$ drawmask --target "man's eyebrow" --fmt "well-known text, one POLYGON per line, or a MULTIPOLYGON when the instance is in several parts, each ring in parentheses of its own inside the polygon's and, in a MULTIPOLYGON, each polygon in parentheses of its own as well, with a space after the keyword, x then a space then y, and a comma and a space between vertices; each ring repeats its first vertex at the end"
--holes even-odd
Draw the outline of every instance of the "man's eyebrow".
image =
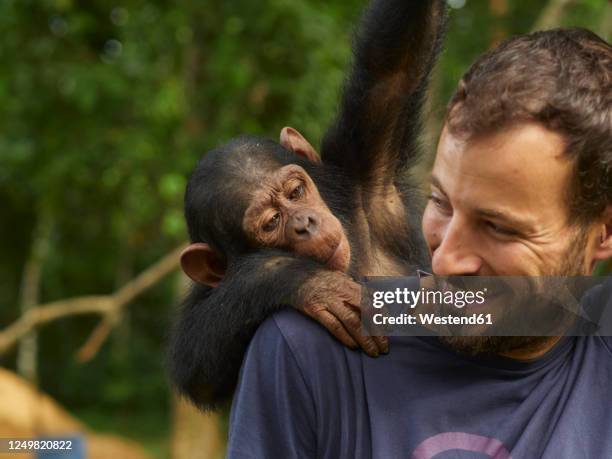
POLYGON ((476 209, 475 212, 477 215, 488 218, 493 218, 497 220, 503 221, 515 226, 522 227, 524 228, 529 226, 529 223, 514 217, 507 213, 498 210, 490 209, 476 209))

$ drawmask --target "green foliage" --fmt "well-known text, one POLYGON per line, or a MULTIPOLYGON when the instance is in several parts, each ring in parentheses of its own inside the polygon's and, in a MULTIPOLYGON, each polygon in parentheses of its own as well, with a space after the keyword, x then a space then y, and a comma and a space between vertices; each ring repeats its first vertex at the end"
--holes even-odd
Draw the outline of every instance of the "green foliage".
MULTIPOLYGON (((295 125, 317 146, 335 110, 344 73, 350 57, 350 33, 364 1, 331 2, 320 0, 207 1, 183 0, 178 2, 123 0, 114 4, 100 0, 5 0, 0 2, 0 155, 0 251, 0 304, 0 323, 7 324, 19 316, 18 294, 23 266, 31 248, 32 229, 44 213, 52 215, 51 251, 44 266, 40 301, 45 302, 85 294, 110 293, 186 238, 181 203, 186 179, 198 158, 208 149, 242 132, 257 133, 276 138, 283 125, 295 125)), ((171 278, 131 305, 126 318, 94 361, 83 366, 75 363, 71 357, 97 324, 93 317, 75 318, 55 323, 41 331, 40 361, 40 386, 73 409, 89 411, 142 414, 149 410, 167 416, 168 396, 163 368, 163 348, 172 308, 178 302, 171 278)), ((468 0, 466 6, 453 13, 446 51, 439 66, 433 112, 439 116, 458 79, 477 55, 505 36, 530 30, 546 2, 527 0, 506 1, 507 9, 502 15, 491 10, 492 0, 468 0)), ((602 29, 605 0, 574 1, 563 22, 602 29)), ((8 366, 14 366, 14 355, 1 361, 8 366)))

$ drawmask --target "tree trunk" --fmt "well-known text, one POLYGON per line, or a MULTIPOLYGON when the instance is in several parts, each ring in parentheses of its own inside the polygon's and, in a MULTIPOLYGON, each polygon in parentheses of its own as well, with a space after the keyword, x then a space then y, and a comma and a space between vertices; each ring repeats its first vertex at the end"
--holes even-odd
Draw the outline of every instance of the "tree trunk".
POLYGON ((609 42, 612 38, 612 4, 608 3, 608 4, 604 6, 604 10, 602 16, 601 22, 599 26, 597 31, 601 37, 609 42))
POLYGON ((220 431, 219 415, 215 413, 204 414, 192 405, 173 393, 173 432, 171 446, 171 459, 191 459, 195 457, 206 459, 222 459, 225 451, 225 442, 220 431))
POLYGON ((545 30, 560 26, 565 10, 572 2, 572 0, 550 0, 541 13, 538 19, 535 23, 532 29, 534 31, 541 30, 545 30))
MULTIPOLYGON (((25 264, 21 282, 19 303, 22 315, 39 304, 39 298, 42 271, 48 254, 52 229, 52 221, 51 214, 43 209, 39 214, 38 220, 32 236, 31 252, 25 264)), ((37 381, 37 365, 38 341, 36 331, 31 331, 20 340, 17 355, 17 372, 27 380, 36 385, 37 381)))
POLYGON ((508 37, 508 30, 502 25, 501 18, 507 16, 509 9, 508 0, 489 0, 489 11, 494 19, 491 23, 493 27, 490 31, 490 44, 489 46, 491 49, 495 47, 505 39, 508 37))

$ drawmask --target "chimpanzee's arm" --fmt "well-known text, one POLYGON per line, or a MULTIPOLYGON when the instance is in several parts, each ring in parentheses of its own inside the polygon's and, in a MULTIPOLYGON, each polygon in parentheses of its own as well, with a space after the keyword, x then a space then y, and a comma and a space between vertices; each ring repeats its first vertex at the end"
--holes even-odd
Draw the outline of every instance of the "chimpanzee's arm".
POLYGON ((417 147, 422 107, 430 73, 440 49, 446 21, 445 0, 374 0, 364 14, 354 44, 354 57, 351 73, 345 85, 338 118, 325 137, 321 149, 323 163, 337 165, 360 182, 366 184, 386 184, 413 163, 417 155, 417 147))
POLYGON ((171 341, 169 356, 170 375, 177 388, 200 408, 213 409, 230 397, 235 387, 241 363, 247 347, 257 327, 269 316, 283 306, 290 305, 297 307, 324 325, 345 344, 354 346, 358 343, 363 347, 382 349, 380 343, 371 337, 362 337, 359 333, 360 325, 359 316, 353 308, 359 305, 360 291, 357 284, 342 273, 328 270, 315 261, 276 250, 262 250, 256 253, 245 257, 230 267, 221 284, 215 288, 195 286, 183 305, 171 341))

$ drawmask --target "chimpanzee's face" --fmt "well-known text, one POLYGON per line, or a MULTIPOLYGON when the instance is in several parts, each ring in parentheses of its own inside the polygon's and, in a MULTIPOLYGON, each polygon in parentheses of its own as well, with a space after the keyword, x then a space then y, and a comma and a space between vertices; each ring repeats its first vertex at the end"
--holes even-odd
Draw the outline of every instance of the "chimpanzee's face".
POLYGON ((350 260, 350 246, 344 230, 340 222, 332 213, 321 197, 315 184, 303 168, 297 165, 290 164, 270 173, 262 182, 260 187, 252 194, 250 203, 245 213, 242 224, 248 239, 257 246, 281 248, 300 255, 314 258, 334 270, 347 271, 350 260))

